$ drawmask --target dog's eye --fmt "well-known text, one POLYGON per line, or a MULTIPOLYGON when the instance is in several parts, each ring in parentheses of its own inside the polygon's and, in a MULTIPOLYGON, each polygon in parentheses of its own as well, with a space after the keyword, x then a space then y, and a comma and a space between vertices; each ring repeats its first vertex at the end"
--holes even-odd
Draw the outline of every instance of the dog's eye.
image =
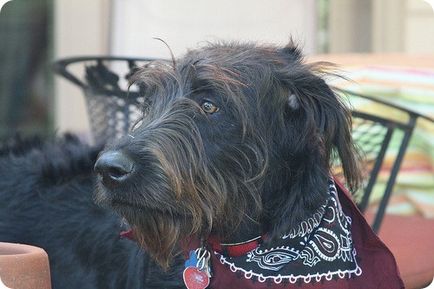
POLYGON ((201 105, 202 110, 206 113, 208 114, 212 114, 220 110, 219 109, 219 108, 211 102, 209 101, 204 101, 201 105))

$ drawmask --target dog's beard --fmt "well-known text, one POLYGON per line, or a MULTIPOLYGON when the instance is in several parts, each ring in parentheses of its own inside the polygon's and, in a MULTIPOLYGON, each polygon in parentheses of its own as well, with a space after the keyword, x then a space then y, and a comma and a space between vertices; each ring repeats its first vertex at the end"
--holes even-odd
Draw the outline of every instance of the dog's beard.
POLYGON ((186 233, 181 230, 186 228, 180 217, 170 216, 163 213, 153 212, 148 214, 144 214, 136 218, 131 219, 126 217, 128 222, 132 228, 134 238, 143 249, 164 269, 168 269, 174 257, 180 253, 179 242, 182 238, 186 237, 186 233))
POLYGON ((154 204, 151 206, 147 206, 136 201, 128 201, 117 199, 104 187, 100 187, 96 192, 94 198, 96 203, 103 207, 110 208, 119 215, 130 229, 130 234, 127 234, 135 241, 164 269, 168 269, 171 261, 180 252, 178 243, 181 238, 186 237, 191 230, 188 220, 192 217, 183 216, 177 213, 172 212, 169 210, 158 210, 157 207, 164 208, 163 204, 154 204))
MULTIPOLYGON (((229 178, 229 173, 220 173, 218 179, 209 174, 192 179, 188 182, 179 181, 181 187, 179 201, 167 203, 160 203, 160 210, 154 205, 137 210, 125 209, 120 213, 131 226, 136 240, 144 250, 148 252, 163 269, 167 269, 171 264, 172 260, 181 252, 183 246, 192 238, 205 239, 212 233, 218 234, 218 237, 223 238, 232 234, 237 230, 244 217, 248 215, 256 216, 259 209, 255 204, 255 200, 245 192, 241 192, 241 188, 247 189, 242 183, 234 181, 229 183, 225 183, 229 178)), ((177 195, 167 192, 162 195, 177 195)), ((152 195, 149 191, 146 195, 152 195)))

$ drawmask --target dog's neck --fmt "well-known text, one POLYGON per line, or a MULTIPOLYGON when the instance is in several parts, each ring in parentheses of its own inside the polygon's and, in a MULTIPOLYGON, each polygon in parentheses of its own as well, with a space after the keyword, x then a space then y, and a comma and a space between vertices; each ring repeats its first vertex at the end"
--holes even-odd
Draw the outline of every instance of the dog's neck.
POLYGON ((263 235, 261 231, 261 227, 259 223, 250 218, 247 219, 242 221, 242 222, 235 232, 223 238, 213 234, 207 239, 208 248, 212 250, 220 253, 230 257, 238 257, 242 256, 246 254, 250 251, 258 247, 263 241, 263 235))
MULTIPOLYGON (((292 172, 286 168, 290 166, 289 162, 283 167, 278 165, 276 160, 274 167, 273 174, 268 175, 267 180, 263 185, 262 190, 262 194, 263 208, 261 212, 257 212, 255 217, 245 215, 237 229, 232 233, 220 239, 220 242, 226 244, 235 244, 245 242, 253 239, 259 236, 266 236, 265 240, 272 240, 284 233, 299 225, 302 221, 312 217, 325 202, 328 195, 327 192, 329 176, 327 170, 319 166, 315 166, 310 170, 303 170, 296 165, 292 170, 298 172, 295 176, 292 172)), ((254 203, 247 207, 254 208, 254 203)))
POLYGON ((236 244, 243 243, 256 238, 263 235, 264 232, 262 232, 262 227, 260 223, 250 218, 246 217, 241 223, 236 231, 221 239, 220 242, 223 244, 236 244))
POLYGON ((261 222, 259 221, 261 217, 257 216, 248 215, 245 213, 240 223, 235 227, 228 227, 225 229, 217 228, 213 228, 210 235, 203 240, 206 241, 206 238, 211 239, 215 242, 218 242, 222 244, 236 244, 243 243, 250 240, 254 239, 264 234, 261 222))

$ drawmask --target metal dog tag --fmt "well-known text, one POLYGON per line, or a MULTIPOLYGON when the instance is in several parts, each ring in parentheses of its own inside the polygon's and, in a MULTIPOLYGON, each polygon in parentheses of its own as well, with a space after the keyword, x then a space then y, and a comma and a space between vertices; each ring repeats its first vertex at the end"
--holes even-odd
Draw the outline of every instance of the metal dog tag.
POLYGON ((211 254, 204 248, 200 248, 189 252, 189 259, 185 263, 185 268, 183 273, 183 277, 184 283, 188 289, 203 289, 207 288, 210 282, 211 272, 209 264, 211 254))

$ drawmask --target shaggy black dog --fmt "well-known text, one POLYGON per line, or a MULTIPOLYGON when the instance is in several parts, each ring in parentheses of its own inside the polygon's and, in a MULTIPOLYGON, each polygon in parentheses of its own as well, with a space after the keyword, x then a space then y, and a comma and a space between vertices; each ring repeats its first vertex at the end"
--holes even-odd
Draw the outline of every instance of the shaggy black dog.
POLYGON ((219 43, 191 51, 183 58, 174 62, 157 61, 151 63, 135 74, 134 79, 144 93, 143 117, 130 134, 106 146, 94 165, 99 177, 97 185, 90 169, 100 149, 87 147, 70 137, 35 147, 8 149, 0 162, 0 240, 30 243, 40 246, 48 252, 55 288, 182 288, 184 283, 191 288, 225 288, 386 288, 402 288, 392 255, 374 235, 343 189, 330 175, 333 155, 341 160, 346 181, 350 188, 356 188, 361 177, 351 135, 350 112, 325 82, 322 64, 305 64, 299 50, 292 43, 285 47, 263 46, 253 44, 219 43), (96 197, 98 203, 122 216, 133 229, 129 233, 166 272, 161 272, 130 240, 119 240, 120 227, 118 218, 105 209, 93 205, 91 193, 95 185, 99 187, 96 197))
POLYGON ((285 47, 247 43, 216 43, 190 51, 181 59, 169 62, 153 62, 134 75, 135 82, 145 91, 143 117, 134 130, 120 140, 107 146, 97 161, 95 167, 101 179, 97 196, 98 202, 112 209, 125 218, 132 228, 131 234, 163 268, 169 268, 174 257, 181 253, 186 258, 183 280, 188 288, 291 288, 385 288, 402 288, 393 258, 390 253, 376 238, 345 192, 345 188, 331 177, 332 158, 340 159, 347 185, 352 189, 357 187, 361 178, 355 149, 352 141, 350 112, 325 81, 326 72, 322 63, 306 64, 299 49, 291 43, 285 47))
POLYGON ((0 241, 26 243, 44 248, 49 256, 53 289, 102 288, 175 288, 182 282, 179 276, 175 277, 169 272, 163 274, 134 242, 118 237, 122 229, 120 219, 110 212, 95 205, 93 201, 93 193, 95 186, 93 171, 94 162, 100 149, 87 146, 70 134, 48 141, 37 138, 27 139, 15 138, 0 146, 0 241))
POLYGON ((231 43, 212 45, 189 53, 177 63, 152 63, 152 68, 145 68, 134 77, 146 93, 143 123, 116 144, 109 146, 96 164, 97 170, 101 173, 103 184, 100 188, 99 202, 109 205, 127 219, 134 228, 136 237, 161 265, 166 266, 176 253, 176 244, 187 236, 196 235, 202 237, 214 233, 229 241, 248 239, 266 231, 272 240, 315 214, 327 198, 331 154, 335 152, 343 161, 343 167, 348 184, 353 187, 357 186, 359 174, 350 132, 350 113, 321 77, 323 73, 321 65, 305 65, 301 53, 292 43, 284 48, 246 44, 231 43))

